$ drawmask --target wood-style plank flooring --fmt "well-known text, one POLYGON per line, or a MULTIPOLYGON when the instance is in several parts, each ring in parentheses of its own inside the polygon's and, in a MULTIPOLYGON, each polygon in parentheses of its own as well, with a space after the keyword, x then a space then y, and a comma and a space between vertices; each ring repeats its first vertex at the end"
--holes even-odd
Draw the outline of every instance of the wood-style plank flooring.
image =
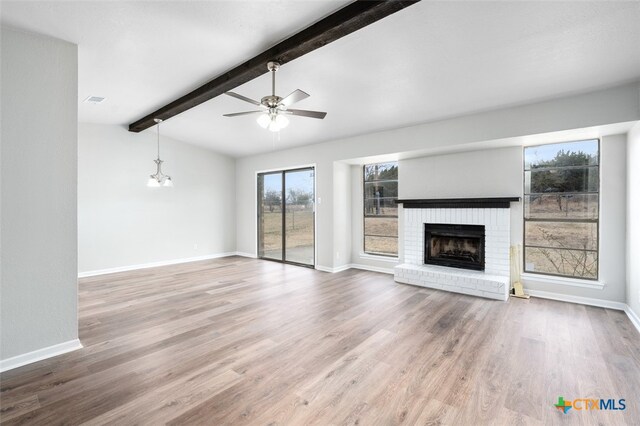
POLYGON ((622 312, 540 299, 496 301, 396 284, 389 275, 353 270, 332 274, 260 260, 235 257, 88 278, 80 280, 80 336, 84 349, 1 374, 1 423, 6 424, 114 424, 300 425, 555 424, 640 424, 640 336, 622 312), (570 411, 567 415, 552 407, 558 398, 624 398, 628 402, 626 411, 570 411))

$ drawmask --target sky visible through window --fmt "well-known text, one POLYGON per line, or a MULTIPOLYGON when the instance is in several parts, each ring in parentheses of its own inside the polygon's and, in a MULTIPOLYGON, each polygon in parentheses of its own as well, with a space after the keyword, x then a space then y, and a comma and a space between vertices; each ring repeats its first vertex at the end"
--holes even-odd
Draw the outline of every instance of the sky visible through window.
POLYGON ((597 161, 598 157, 598 140, 584 140, 586 141, 570 142, 555 144, 526 147, 525 152, 525 168, 528 169, 533 165, 552 160, 556 157, 557 153, 561 150, 573 152, 579 152, 581 151, 590 156, 597 161))
MULTIPOLYGON (((301 172, 287 173, 286 178, 286 183, 287 189, 293 189, 299 191, 309 191, 313 186, 314 177, 313 176, 313 171, 308 171, 301 172)), ((276 178, 269 179, 269 175, 265 175, 264 185, 265 187, 265 192, 270 191, 275 191, 279 192, 282 191, 282 183, 280 178, 281 174, 275 174, 276 178)))

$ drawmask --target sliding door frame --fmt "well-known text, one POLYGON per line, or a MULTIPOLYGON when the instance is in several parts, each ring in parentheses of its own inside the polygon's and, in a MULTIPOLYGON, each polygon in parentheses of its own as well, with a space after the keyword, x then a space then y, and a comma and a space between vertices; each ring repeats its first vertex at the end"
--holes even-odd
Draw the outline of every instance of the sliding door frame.
POLYGON ((259 259, 305 267, 315 269, 317 264, 317 222, 316 218, 317 212, 317 196, 316 192, 317 184, 317 172, 316 163, 299 165, 283 168, 275 168, 255 171, 254 184, 254 199, 255 205, 254 209, 255 215, 254 219, 255 227, 255 238, 256 248, 255 257, 259 259), (314 250, 314 261, 313 265, 289 261, 286 260, 286 236, 285 232, 286 216, 286 202, 284 194, 286 182, 286 172, 300 171, 300 170, 313 169, 313 228, 314 250), (282 239, 283 243, 282 250, 282 260, 260 257, 259 252, 260 243, 259 238, 259 205, 258 198, 260 194, 258 194, 258 178, 260 174, 278 173, 282 171, 282 191, 283 195, 282 204, 283 209, 282 232, 282 239))

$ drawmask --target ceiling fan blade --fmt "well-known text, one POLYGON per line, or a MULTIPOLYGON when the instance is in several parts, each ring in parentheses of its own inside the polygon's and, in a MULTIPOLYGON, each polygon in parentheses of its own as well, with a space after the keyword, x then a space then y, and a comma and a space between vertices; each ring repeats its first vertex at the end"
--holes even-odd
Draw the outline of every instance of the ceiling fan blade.
POLYGON ((293 115, 301 116, 319 119, 324 119, 327 114, 326 112, 313 111, 307 110, 287 109, 285 112, 289 113, 293 115))
POLYGON ((229 117, 233 117, 247 115, 258 113, 264 113, 264 110, 259 110, 257 111, 253 111, 241 112, 235 113, 225 114, 222 116, 229 117))
POLYGON ((310 95, 305 92, 298 89, 293 92, 281 100, 280 103, 286 107, 287 107, 293 104, 309 97, 310 95))
POLYGON ((257 101, 244 96, 236 93, 234 92, 225 92, 225 94, 238 99, 252 104, 257 106, 264 107, 261 103, 257 101))

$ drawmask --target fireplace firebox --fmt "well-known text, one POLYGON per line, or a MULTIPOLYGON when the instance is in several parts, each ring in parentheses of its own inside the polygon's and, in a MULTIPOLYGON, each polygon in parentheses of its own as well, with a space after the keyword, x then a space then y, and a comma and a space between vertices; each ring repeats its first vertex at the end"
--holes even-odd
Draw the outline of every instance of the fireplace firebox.
POLYGON ((480 225, 434 224, 424 223, 424 263, 429 264, 475 270, 485 270, 485 227, 480 225))

